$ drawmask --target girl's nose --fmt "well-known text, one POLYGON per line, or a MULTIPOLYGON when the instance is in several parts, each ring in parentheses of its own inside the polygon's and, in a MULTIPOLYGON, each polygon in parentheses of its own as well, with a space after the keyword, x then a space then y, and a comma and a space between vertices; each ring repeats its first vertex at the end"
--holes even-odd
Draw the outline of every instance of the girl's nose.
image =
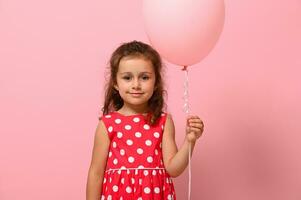
POLYGON ((140 81, 138 79, 134 79, 132 84, 132 88, 135 89, 140 89, 140 81))

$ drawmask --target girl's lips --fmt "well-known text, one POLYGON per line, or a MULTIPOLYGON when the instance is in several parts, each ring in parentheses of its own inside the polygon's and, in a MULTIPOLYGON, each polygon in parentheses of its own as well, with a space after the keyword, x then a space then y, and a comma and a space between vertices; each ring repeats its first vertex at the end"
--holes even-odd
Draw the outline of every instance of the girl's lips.
POLYGON ((144 94, 142 93, 130 93, 131 96, 138 97, 144 94))

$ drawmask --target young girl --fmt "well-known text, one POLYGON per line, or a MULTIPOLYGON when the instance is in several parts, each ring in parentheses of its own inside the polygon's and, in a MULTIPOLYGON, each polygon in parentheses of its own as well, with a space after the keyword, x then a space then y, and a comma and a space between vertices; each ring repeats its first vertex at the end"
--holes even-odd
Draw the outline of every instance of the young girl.
POLYGON ((176 198, 173 183, 171 177, 177 177, 183 172, 188 163, 189 145, 193 148, 197 139, 201 136, 204 127, 201 119, 197 116, 188 116, 187 121, 186 136, 182 146, 178 151, 175 141, 175 135, 174 124, 171 116, 163 111, 165 105, 163 96, 164 90, 161 74, 162 63, 159 54, 150 46, 141 42, 133 41, 134 42, 125 43, 116 49, 110 60, 110 79, 107 85, 103 110, 103 115, 100 119, 96 131, 92 159, 88 175, 86 196, 87 200, 175 200, 176 198))

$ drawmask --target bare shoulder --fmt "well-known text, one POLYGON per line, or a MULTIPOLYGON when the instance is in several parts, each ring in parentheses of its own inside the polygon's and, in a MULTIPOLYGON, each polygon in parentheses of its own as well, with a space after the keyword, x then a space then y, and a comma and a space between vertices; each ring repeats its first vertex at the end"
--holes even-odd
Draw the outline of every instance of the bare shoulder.
POLYGON ((172 117, 172 115, 168 113, 166 113, 166 119, 165 123, 164 128, 163 136, 171 136, 173 137, 175 133, 173 132, 175 132, 174 123, 172 117))
POLYGON ((108 142, 109 142, 110 139, 109 138, 107 130, 105 125, 103 121, 100 119, 96 128, 95 135, 95 140, 99 139, 101 139, 97 141, 108 142))

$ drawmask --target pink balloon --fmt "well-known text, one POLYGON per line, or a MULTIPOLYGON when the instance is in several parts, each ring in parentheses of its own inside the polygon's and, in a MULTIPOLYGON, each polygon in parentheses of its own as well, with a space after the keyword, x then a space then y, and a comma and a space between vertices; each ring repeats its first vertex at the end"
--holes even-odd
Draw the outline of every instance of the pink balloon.
POLYGON ((183 66, 190 66, 200 61, 209 54, 215 45, 222 31, 224 23, 225 9, 223 0, 143 0, 143 13, 146 32, 152 45, 154 46, 165 59, 172 63, 183 66))

